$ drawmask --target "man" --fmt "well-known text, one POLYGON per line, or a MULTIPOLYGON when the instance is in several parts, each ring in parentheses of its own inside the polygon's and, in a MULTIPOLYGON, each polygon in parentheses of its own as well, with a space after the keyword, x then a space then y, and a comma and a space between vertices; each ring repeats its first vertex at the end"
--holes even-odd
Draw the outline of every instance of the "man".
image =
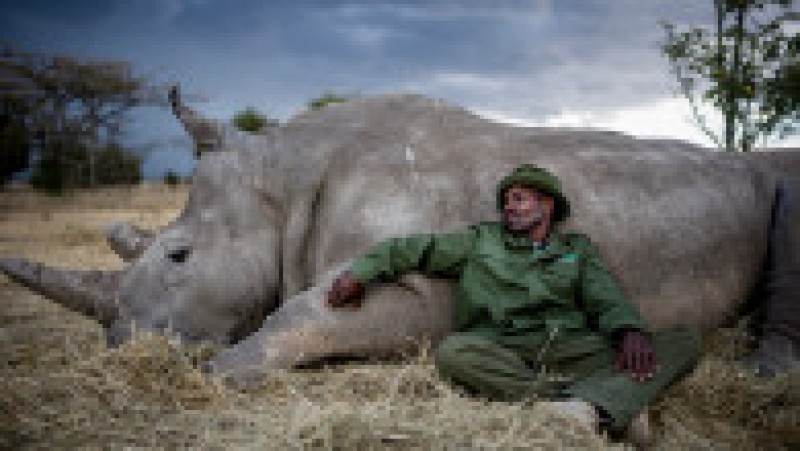
POLYGON ((374 281, 389 281, 411 270, 434 276, 457 277, 459 281, 455 306, 456 332, 441 342, 436 351, 436 366, 444 377, 474 393, 496 399, 519 400, 539 395, 568 401, 562 404, 568 414, 584 419, 594 429, 602 418, 609 429, 622 431, 639 414, 628 436, 639 443, 650 440, 645 407, 670 383, 696 363, 699 342, 694 332, 682 328, 651 334, 635 309, 626 300, 614 279, 603 266, 594 245, 583 235, 558 233, 555 227, 569 215, 570 207, 555 176, 533 165, 522 165, 499 182, 497 200, 503 221, 482 223, 454 233, 422 234, 390 239, 376 245, 334 281, 326 300, 331 307, 360 306, 364 288, 374 281), (543 370, 555 372, 564 377, 545 381, 541 376, 543 370))

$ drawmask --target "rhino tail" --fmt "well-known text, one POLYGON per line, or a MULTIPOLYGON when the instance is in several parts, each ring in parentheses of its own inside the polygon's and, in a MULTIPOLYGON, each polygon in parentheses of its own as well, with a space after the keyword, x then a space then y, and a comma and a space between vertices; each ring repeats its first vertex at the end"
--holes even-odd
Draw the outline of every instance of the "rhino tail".
POLYGON ((223 134, 222 125, 213 119, 207 118, 183 103, 178 85, 175 85, 170 88, 168 96, 169 102, 173 113, 196 143, 198 153, 209 150, 222 149, 223 134))
POLYGON ((4 273, 13 280, 50 299, 72 310, 96 319, 103 325, 108 327, 121 315, 117 300, 117 295, 121 271, 84 271, 62 270, 48 267, 40 263, 32 262, 23 259, 13 258, 11 259, 0 259, 0 273, 4 273))
POLYGON ((108 244, 115 253, 126 262, 136 259, 148 248, 155 238, 155 233, 151 231, 139 228, 129 223, 113 223, 106 228, 105 233, 108 244))

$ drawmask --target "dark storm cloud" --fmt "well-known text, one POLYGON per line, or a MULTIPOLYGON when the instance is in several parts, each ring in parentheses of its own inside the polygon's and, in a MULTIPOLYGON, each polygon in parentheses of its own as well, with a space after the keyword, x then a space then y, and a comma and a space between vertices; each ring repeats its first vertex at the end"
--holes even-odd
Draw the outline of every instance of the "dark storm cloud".
MULTIPOLYGON (((197 106, 211 115, 224 118, 246 105, 253 105, 283 119, 302 108, 306 101, 326 89, 367 94, 403 90, 417 91, 475 109, 534 120, 565 111, 603 111, 644 103, 670 95, 671 83, 664 58, 659 55, 658 42, 664 35, 657 22, 662 19, 684 24, 708 23, 712 2, 691 0, 602 0, 456 1, 452 0, 400 1, 280 1, 211 0, 63 1, 4 1, 0 18, 0 39, 12 40, 30 49, 131 60, 140 71, 157 73, 158 78, 180 82, 187 90, 200 92, 211 101, 197 106)), ((166 113, 148 129, 163 129, 163 133, 180 133, 166 113)))
POLYGON ((219 103, 218 114, 247 101, 268 105, 284 116, 324 88, 369 92, 403 89, 417 89, 479 108, 510 109, 536 116, 564 109, 612 107, 663 95, 664 65, 656 47, 662 33, 657 24, 659 18, 682 22, 702 20, 708 9, 692 1, 537 1, 281 1, 147 0, 143 1, 15 2, 7 3, 2 21, 5 36, 44 49, 130 59, 143 68, 167 66, 167 72, 194 86, 219 103))

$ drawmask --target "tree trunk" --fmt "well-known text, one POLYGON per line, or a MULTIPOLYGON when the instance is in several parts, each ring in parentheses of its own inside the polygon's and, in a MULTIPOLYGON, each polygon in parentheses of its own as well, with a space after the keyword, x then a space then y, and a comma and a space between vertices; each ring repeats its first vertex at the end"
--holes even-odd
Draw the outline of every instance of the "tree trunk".
MULTIPOLYGON (((726 126, 732 127, 729 133, 733 139, 735 131, 737 116, 739 116, 740 105, 738 103, 740 95, 735 91, 742 88, 744 78, 742 75, 744 70, 742 62, 742 52, 744 32, 744 17, 746 6, 744 2, 738 2, 736 12, 736 18, 733 61, 733 72, 735 79, 730 87, 729 96, 729 101, 731 104, 731 115, 726 126)), ((748 151, 749 147, 748 143, 746 121, 739 118, 739 124, 741 131, 740 143, 742 151, 748 151)))
MULTIPOLYGON (((724 78, 725 95, 724 110, 725 123, 724 127, 725 143, 725 151, 733 151, 735 143, 735 113, 734 75, 737 68, 735 63, 736 57, 734 56, 734 63, 725 67, 724 78)), ((724 18, 726 14, 726 9, 723 0, 716 0, 715 2, 717 17, 717 28, 718 48, 720 64, 723 64, 723 55, 727 55, 727 51, 723 49, 723 35, 724 31, 723 26, 724 18)), ((734 47, 734 55, 736 54, 738 48, 734 47)))

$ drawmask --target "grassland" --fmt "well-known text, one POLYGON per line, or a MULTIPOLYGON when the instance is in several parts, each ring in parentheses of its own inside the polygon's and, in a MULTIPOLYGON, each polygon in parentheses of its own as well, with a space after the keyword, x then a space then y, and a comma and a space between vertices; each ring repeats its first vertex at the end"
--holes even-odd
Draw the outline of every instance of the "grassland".
MULTIPOLYGON (((271 375, 259 388, 238 392, 202 375, 195 364, 217 351, 209 346, 186 347, 164 337, 142 336, 117 349, 107 349, 99 324, 59 306, 0 276, 0 448, 145 447, 174 447, 288 449, 508 449, 617 448, 625 445, 591 434, 557 413, 548 403, 528 404, 491 403, 462 396, 439 379, 423 344, 418 354, 398 361, 349 363, 326 368, 289 371, 271 375)), ((650 408, 658 433, 654 449, 790 449, 800 445, 800 371, 768 381, 753 379, 736 362, 748 338, 742 323, 708 338, 700 366, 650 408)), ((0 192, 0 257, 22 256, 58 267, 117 269, 123 264, 106 245, 100 231, 107 222, 126 221, 152 229, 161 228, 177 215, 188 193, 188 187, 145 186, 78 192, 64 198, 51 198, 24 190, 0 192)))

